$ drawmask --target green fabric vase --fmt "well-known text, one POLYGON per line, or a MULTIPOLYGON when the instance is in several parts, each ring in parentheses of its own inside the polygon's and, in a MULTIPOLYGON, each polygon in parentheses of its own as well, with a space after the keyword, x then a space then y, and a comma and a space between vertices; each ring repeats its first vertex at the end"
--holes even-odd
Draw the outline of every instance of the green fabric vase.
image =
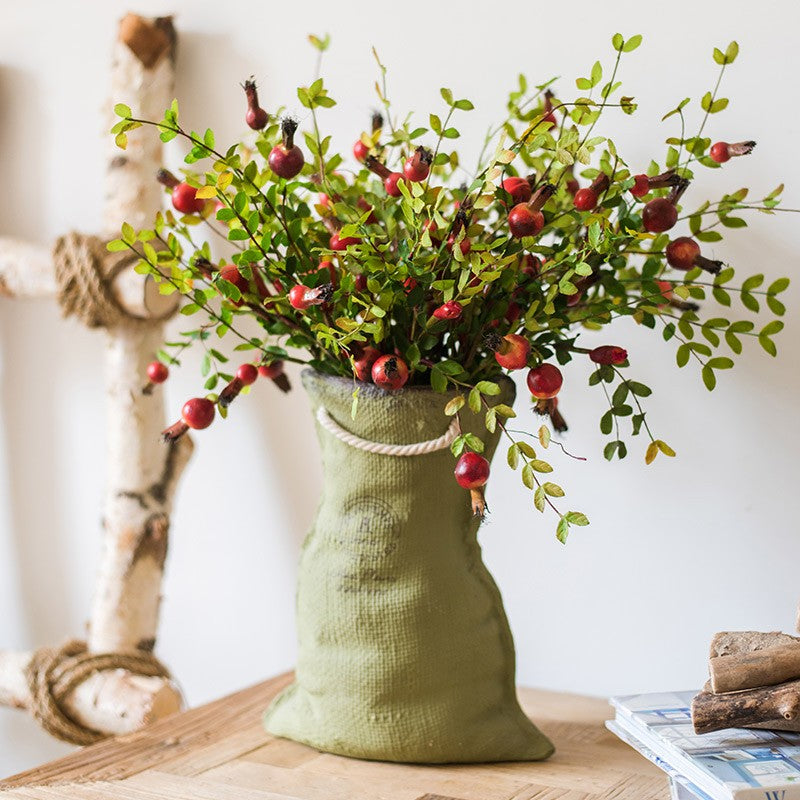
MULTIPOLYGON (((267 731, 339 755, 396 762, 435 763, 540 760, 552 755, 553 745, 520 710, 515 691, 515 656, 513 642, 499 591, 483 562, 477 540, 478 520, 472 516, 469 493, 458 486, 453 476, 454 461, 449 449, 408 457, 372 454, 348 445, 318 424, 324 468, 323 494, 316 520, 304 543, 299 568, 297 615, 299 647, 295 682, 276 698, 264 716, 267 731)), ((370 385, 360 385, 357 419, 351 419, 353 381, 306 371, 302 377, 316 414, 321 405, 340 427, 368 441, 404 445, 439 438, 451 422, 442 412, 448 397, 423 388, 407 388, 390 394, 370 385)), ((499 434, 487 437, 479 417, 468 411, 461 413, 463 429, 483 434, 488 459, 496 448, 499 434)), ((501 380, 502 392, 493 402, 513 403, 515 389, 511 379, 501 380)))

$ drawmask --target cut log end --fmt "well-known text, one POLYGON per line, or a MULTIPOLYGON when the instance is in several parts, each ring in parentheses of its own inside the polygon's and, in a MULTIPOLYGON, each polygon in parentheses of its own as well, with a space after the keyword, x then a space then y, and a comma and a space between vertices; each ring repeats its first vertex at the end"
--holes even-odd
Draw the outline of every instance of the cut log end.
POLYGON ((146 69, 151 69, 165 56, 174 58, 176 37, 171 17, 161 17, 153 19, 146 18, 130 12, 121 20, 118 39, 129 48, 146 69))
POLYGON ((796 731, 800 732, 800 681, 792 681, 780 685, 724 694, 716 694, 706 691, 701 692, 692 700, 692 718, 695 732, 699 734, 734 728, 771 728, 796 731))

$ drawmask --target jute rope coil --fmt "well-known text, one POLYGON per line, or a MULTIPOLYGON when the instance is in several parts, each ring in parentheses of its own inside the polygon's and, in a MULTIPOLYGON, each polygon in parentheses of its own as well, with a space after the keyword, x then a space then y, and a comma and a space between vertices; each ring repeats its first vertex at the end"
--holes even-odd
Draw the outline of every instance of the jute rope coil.
POLYGON ((448 448, 460 432, 458 421, 455 416, 446 432, 436 439, 412 444, 398 445, 375 442, 361 438, 343 428, 332 419, 324 407, 320 406, 317 411, 316 418, 319 424, 338 439, 349 446, 371 453, 393 456, 406 457, 427 454, 448 448))
POLYGON ((90 328, 112 329, 121 325, 167 319, 175 312, 174 308, 160 317, 143 316, 132 313, 120 304, 112 287, 115 280, 122 271, 132 268, 140 258, 133 252, 109 252, 104 241, 98 237, 73 231, 57 239, 53 248, 53 258, 59 303, 65 316, 74 315, 90 328))
POLYGON ((106 738, 106 734, 84 727, 67 714, 63 706, 64 699, 80 684, 96 672, 120 669, 145 677, 170 678, 168 670, 150 653, 141 651, 134 653, 88 653, 85 642, 73 640, 58 648, 41 648, 35 651, 25 672, 31 696, 31 712, 43 729, 56 738, 74 744, 84 746, 106 738))

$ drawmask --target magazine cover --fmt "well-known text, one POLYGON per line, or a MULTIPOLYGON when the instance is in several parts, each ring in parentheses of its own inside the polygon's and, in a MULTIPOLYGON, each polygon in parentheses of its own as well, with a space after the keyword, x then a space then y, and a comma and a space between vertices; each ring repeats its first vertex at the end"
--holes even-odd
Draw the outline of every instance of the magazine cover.
POLYGON ((611 702, 617 712, 617 723, 656 756, 712 797, 757 798, 768 800, 795 800, 800 797, 800 733, 737 729, 699 735, 694 732, 691 720, 690 707, 695 691, 637 695, 613 698, 611 702))

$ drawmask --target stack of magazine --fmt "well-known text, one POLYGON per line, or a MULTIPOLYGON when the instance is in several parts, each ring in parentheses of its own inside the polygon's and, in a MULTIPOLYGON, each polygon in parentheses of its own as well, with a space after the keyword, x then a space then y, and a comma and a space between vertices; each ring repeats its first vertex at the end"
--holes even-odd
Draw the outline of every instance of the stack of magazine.
POLYGON ((673 800, 733 800, 800 800, 800 733, 751 729, 735 729, 700 735, 694 733, 690 711, 691 701, 696 692, 634 695, 612 698, 611 702, 616 711, 616 718, 606 723, 611 731, 662 769, 669 775, 673 800))

